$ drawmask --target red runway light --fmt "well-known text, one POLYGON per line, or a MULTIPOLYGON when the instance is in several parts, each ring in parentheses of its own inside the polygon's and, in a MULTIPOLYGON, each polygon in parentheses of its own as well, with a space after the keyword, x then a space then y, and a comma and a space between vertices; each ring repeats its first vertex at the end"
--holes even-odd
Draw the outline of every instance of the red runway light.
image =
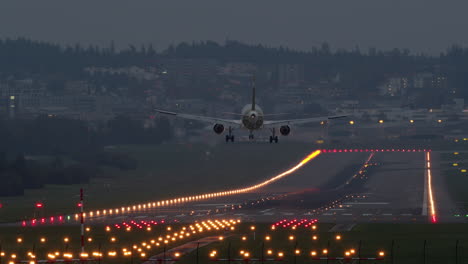
POLYGON ((36 208, 42 208, 43 207, 43 203, 38 202, 38 203, 35 204, 36 208))

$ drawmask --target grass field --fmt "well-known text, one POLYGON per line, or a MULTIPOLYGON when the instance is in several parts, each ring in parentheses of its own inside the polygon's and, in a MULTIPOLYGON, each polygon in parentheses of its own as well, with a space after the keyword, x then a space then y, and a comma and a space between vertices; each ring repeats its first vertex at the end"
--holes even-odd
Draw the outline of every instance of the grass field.
MULTIPOLYGON (((251 258, 261 258, 263 253, 263 257, 270 258, 278 258, 278 253, 284 253, 283 261, 273 263, 326 263, 326 260, 312 261, 312 251, 316 252, 318 257, 327 257, 323 252, 324 248, 328 250, 329 257, 344 257, 346 251, 355 250, 353 257, 377 257, 382 250, 385 255, 385 261, 369 261, 361 263, 400 263, 404 264, 425 263, 455 263, 455 249, 456 241, 459 240, 458 249, 458 263, 466 263, 468 259, 468 227, 464 225, 449 225, 407 224, 396 225, 392 224, 380 224, 358 225, 352 231, 340 233, 328 232, 332 224, 319 224, 317 231, 300 228, 295 230, 287 229, 270 230, 270 226, 262 225, 256 225, 256 240, 253 239, 253 233, 249 228, 250 224, 244 224, 238 235, 222 242, 212 244, 199 250, 200 264, 214 263, 208 256, 214 250, 218 251, 217 258, 223 259, 228 257, 242 259, 241 250, 249 253, 251 258), (268 241, 264 239, 267 235, 272 239, 268 241), (242 240, 242 236, 247 236, 247 241, 242 240), (337 234, 341 236, 341 240, 336 239, 337 234), (268 250, 273 251, 272 255, 268 255, 268 250), (317 240, 313 240, 313 235, 317 235, 317 240), (294 236, 293 241, 288 238, 294 236), (296 249, 300 251, 296 254, 296 249), (426 258, 426 262, 422 261, 426 258)), ((182 259, 179 263, 187 264, 195 263, 197 253, 193 252, 182 259)), ((239 261, 230 263, 243 263, 239 261)), ((331 261, 328 263, 340 263, 331 261)))
MULTIPOLYGON (((230 236, 222 241, 215 242, 199 249, 199 264, 217 263, 209 256, 213 249, 217 251, 216 258, 244 259, 244 255, 239 251, 249 252, 249 258, 277 258, 280 252, 284 254, 282 263, 311 263, 311 252, 315 251, 318 256, 328 256, 322 252, 327 248, 329 257, 344 257, 346 251, 350 252, 355 251, 352 257, 375 257, 382 251, 385 255, 385 260, 377 263, 423 263, 425 257, 427 264, 444 263, 455 263, 456 245, 458 239, 458 263, 466 263, 468 259, 468 226, 460 224, 364 224, 358 225, 348 232, 328 232, 334 224, 318 223, 317 229, 298 227, 294 230, 289 227, 271 230, 271 224, 242 223, 233 231, 229 232, 230 236), (255 231, 250 229, 255 225, 255 231), (335 239, 339 234, 340 240, 335 239), (270 249, 272 254, 267 254, 270 249)), ((61 227, 10 228, 0 228, 1 252, 5 252, 2 264, 11 259, 11 254, 17 254, 17 260, 27 260, 27 252, 34 252, 38 259, 43 259, 49 254, 57 251, 61 254, 68 252, 77 256, 79 249, 79 227, 63 226, 61 227), (22 238, 22 242, 18 243, 17 238, 22 238), (46 238, 45 242, 41 242, 41 238, 46 238), (70 239, 66 243, 65 238, 70 239)), ((86 252, 101 251, 104 255, 101 263, 141 263, 141 252, 133 250, 133 259, 122 254, 122 248, 126 248, 130 251, 133 245, 138 245, 148 257, 163 252, 163 247, 150 242, 173 232, 180 232, 182 226, 175 224, 155 226, 151 231, 135 229, 129 232, 112 228, 108 233, 104 226, 92 226, 86 237, 94 239, 90 242, 86 242, 86 252), (118 254, 114 257, 107 255, 113 251, 118 254), (145 249, 144 243, 151 245, 151 249, 145 249), (166 230, 169 225, 172 231, 166 230)), ((179 242, 170 243, 167 250, 190 241, 206 236, 221 235, 229 235, 222 231, 213 230, 192 236, 179 242)), ((181 257, 177 263, 188 264, 196 263, 196 250, 181 257)), ((233 261, 230 263, 246 263, 233 261)))
MULTIPOLYGON (((88 226, 85 230, 85 251, 92 258, 99 258, 99 256, 93 257, 93 253, 102 253, 102 263, 139 263, 157 253, 177 246, 187 242, 208 236, 216 236, 223 235, 224 230, 207 229, 193 233, 189 226, 176 223, 160 223, 156 225, 151 225, 149 230, 145 224, 141 224, 141 229, 135 225, 129 224, 132 228, 128 230, 121 224, 119 229, 112 225, 108 226, 100 225, 88 226), (132 252, 125 256, 124 252, 132 252), (170 242, 165 246, 166 239, 170 242), (172 237, 178 238, 172 241, 172 237), (183 238, 178 237, 183 234, 183 238), (170 240, 167 236, 172 236, 170 240)), ((65 253, 71 254, 75 260, 80 257, 81 248, 80 231, 80 226, 59 226, 49 227, 39 226, 35 227, 18 228, 6 227, 0 228, 0 263, 6 263, 11 260, 24 261, 32 260, 30 254, 34 255, 36 260, 52 260, 50 254, 58 259, 63 259, 65 253)))
POLYGON ((170 197, 225 189, 248 185, 269 177, 287 168, 315 149, 312 145, 293 143, 275 145, 267 144, 258 144, 254 147, 250 144, 221 144, 214 146, 199 144, 170 144, 150 146, 116 146, 108 150, 113 151, 127 153, 138 160, 138 168, 133 171, 124 171, 108 168, 103 168, 105 177, 94 179, 88 184, 67 186, 51 185, 39 190, 28 190, 24 196, 0 199, 3 206, 0 210, 0 222, 5 222, 42 216, 73 213, 77 211, 77 203, 79 199, 79 190, 82 186, 85 190, 85 204, 87 209, 95 209, 129 205, 170 197), (44 208, 40 210, 34 210, 34 204, 39 201, 44 202, 44 208))
MULTIPOLYGON (((447 186, 452 197, 458 204, 466 210, 468 210, 468 192, 466 192, 466 186, 468 186, 468 152, 464 151, 456 151, 449 153, 443 153, 440 155, 441 163, 440 165, 441 173, 445 178, 447 186), (455 163, 458 166, 454 166, 455 163)), ((467 149, 467 145, 463 143, 464 149, 467 149)))

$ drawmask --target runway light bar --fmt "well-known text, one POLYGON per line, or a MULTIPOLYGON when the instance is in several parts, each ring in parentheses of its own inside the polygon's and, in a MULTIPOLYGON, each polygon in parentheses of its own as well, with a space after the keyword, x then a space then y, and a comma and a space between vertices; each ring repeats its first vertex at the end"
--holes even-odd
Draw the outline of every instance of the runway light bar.
POLYGON ((341 153, 360 152, 431 152, 431 150, 429 149, 406 149, 402 148, 382 149, 375 148, 373 149, 322 149, 321 151, 324 153, 341 153))
POLYGON ((429 196, 429 203, 431 215, 431 222, 433 223, 437 223, 437 218, 435 204, 435 199, 433 194, 432 181, 431 161, 431 157, 430 152, 426 152, 427 179, 428 188, 429 196))

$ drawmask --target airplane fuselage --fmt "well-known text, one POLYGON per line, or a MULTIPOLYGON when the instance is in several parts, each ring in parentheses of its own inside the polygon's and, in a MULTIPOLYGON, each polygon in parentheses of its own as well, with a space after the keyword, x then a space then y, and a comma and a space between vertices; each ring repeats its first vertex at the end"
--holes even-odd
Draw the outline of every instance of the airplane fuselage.
POLYGON ((264 115, 262 109, 257 105, 256 104, 254 109, 252 109, 252 104, 249 104, 243 107, 241 114, 242 114, 242 118, 241 120, 244 127, 249 130, 255 130, 259 129, 263 126, 264 120, 264 115))

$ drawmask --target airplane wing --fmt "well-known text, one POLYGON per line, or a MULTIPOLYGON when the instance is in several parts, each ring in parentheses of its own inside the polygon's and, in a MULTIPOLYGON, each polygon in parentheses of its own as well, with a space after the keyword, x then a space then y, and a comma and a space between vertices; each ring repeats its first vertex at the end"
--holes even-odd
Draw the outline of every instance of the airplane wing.
POLYGON ((292 125, 303 124, 307 123, 318 122, 343 118, 348 116, 346 115, 341 115, 339 116, 329 116, 317 117, 300 119, 280 120, 268 121, 264 121, 264 127, 269 128, 267 127, 272 127, 286 125, 292 125))
POLYGON ((224 119, 220 118, 211 117, 194 115, 188 114, 179 113, 167 111, 164 110, 154 109, 157 112, 161 114, 179 117, 182 118, 193 120, 204 122, 221 124, 229 126, 230 125, 241 125, 241 120, 224 119))

